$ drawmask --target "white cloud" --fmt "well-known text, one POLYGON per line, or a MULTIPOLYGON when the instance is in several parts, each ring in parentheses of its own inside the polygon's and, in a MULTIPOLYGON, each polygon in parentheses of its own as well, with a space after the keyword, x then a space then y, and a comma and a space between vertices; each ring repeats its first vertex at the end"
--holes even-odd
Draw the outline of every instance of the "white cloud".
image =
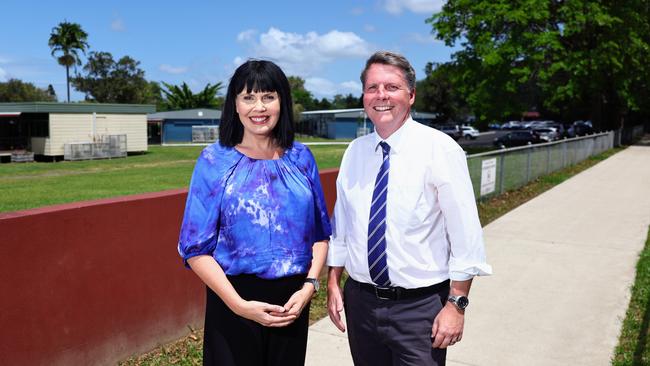
POLYGON ((0 64, 6 64, 10 62, 10 59, 7 58, 0 55, 0 64))
POLYGON ((403 10, 407 10, 416 13, 430 14, 431 15, 441 10, 446 0, 385 0, 383 4, 384 9, 388 12, 392 14, 400 14, 403 10))
POLYGON ((245 62, 245 59, 243 57, 237 56, 233 61, 234 66, 237 67, 238 67, 245 62))
POLYGON ((346 81, 338 84, 327 79, 318 77, 305 78, 305 88, 313 93, 316 97, 320 98, 325 97, 330 98, 337 94, 346 94, 350 93, 355 94, 361 94, 362 88, 360 82, 354 81, 346 81))
POLYGON ((202 90, 205 86, 207 84, 203 83, 195 78, 190 78, 190 79, 187 83, 190 87, 190 89, 195 90, 196 90, 196 92, 202 90))
POLYGON ((159 66, 159 70, 160 70, 167 73, 174 74, 182 74, 188 71, 188 68, 183 66, 175 67, 168 64, 162 64, 159 66))
POLYGON ((431 34, 425 35, 418 33, 411 33, 407 35, 407 39, 410 41, 417 43, 424 44, 434 44, 436 43, 441 44, 445 43, 442 41, 437 39, 432 35, 431 34))
POLYGON ((249 41, 253 39, 257 34, 258 33, 257 31, 253 29, 248 29, 250 30, 246 30, 239 33, 237 37, 237 41, 241 42, 244 41, 249 41))
POLYGON ((367 24, 365 25, 364 26, 364 30, 367 32, 374 32, 376 31, 376 27, 372 25, 368 24, 367 24))
POLYGON ((260 34, 258 39, 241 36, 244 32, 240 33, 237 40, 248 43, 252 49, 253 57, 267 58, 277 62, 288 75, 310 75, 323 64, 328 63, 340 58, 364 58, 371 54, 370 46, 367 42, 353 32, 343 32, 336 30, 321 35, 315 32, 310 32, 303 34, 285 32, 272 27, 265 33, 260 34))
POLYGON ((111 22, 111 29, 114 31, 118 32, 122 32, 126 30, 125 24, 121 18, 117 18, 111 22))
POLYGON ((7 81, 7 75, 6 71, 2 68, 0 66, 0 81, 7 81))
POLYGON ((355 7, 350 10, 350 13, 353 15, 361 15, 366 11, 361 7, 355 7))
POLYGON ((345 81, 347 82, 342 82, 340 85, 341 87, 348 90, 348 91, 361 93, 362 91, 362 86, 360 82, 358 81, 345 81))
POLYGON ((317 95, 324 96, 332 96, 337 93, 337 89, 335 84, 329 80, 322 78, 315 77, 313 78, 307 78, 305 81, 305 88, 313 93, 317 95))

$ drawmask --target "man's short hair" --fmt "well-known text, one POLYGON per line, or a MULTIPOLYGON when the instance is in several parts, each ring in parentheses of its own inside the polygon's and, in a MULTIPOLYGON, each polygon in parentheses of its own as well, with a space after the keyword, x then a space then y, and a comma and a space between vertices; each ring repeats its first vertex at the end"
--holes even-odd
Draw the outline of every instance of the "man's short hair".
POLYGON ((381 64, 394 66, 402 70, 404 77, 407 82, 410 91, 415 90, 416 80, 415 71, 407 59, 400 54, 388 51, 379 51, 370 56, 362 73, 360 78, 363 86, 365 88, 366 75, 369 69, 372 64, 381 64))

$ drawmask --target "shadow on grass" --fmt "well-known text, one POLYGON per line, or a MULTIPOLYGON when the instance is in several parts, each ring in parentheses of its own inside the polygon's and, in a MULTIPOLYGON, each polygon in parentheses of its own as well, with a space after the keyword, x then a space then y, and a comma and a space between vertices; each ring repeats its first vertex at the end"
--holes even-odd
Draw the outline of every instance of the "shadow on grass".
POLYGON ((633 301, 638 303, 639 313, 643 312, 643 317, 638 330, 639 331, 634 349, 633 360, 633 365, 648 365, 650 362, 650 351, 648 348, 648 336, 650 324, 650 229, 648 229, 648 236, 645 247, 640 256, 637 268, 637 277, 635 281, 634 290, 632 294, 633 301))
POLYGON ((646 300, 646 306, 637 342, 635 349, 633 360, 633 365, 647 365, 644 360, 644 355, 647 350, 647 339, 648 331, 650 324, 650 301, 646 300))
POLYGON ((650 353, 648 337, 650 330, 650 230, 649 228, 644 248, 641 252, 636 267, 636 272, 635 281, 631 291, 630 302, 624 319, 622 325, 619 341, 612 362, 612 366, 635 366, 650 365, 650 353))

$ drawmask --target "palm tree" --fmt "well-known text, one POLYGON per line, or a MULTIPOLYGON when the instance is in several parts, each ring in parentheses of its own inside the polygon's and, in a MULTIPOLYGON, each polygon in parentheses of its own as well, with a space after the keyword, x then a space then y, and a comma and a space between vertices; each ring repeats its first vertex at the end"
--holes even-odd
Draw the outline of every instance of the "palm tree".
POLYGON ((86 41, 88 34, 83 30, 79 24, 75 23, 70 23, 65 21, 53 28, 48 42, 53 57, 56 57, 59 64, 66 67, 67 101, 70 102, 70 89, 69 70, 70 66, 80 65, 81 61, 79 57, 78 50, 85 54, 85 50, 89 47, 86 41))
POLYGON ((180 86, 172 85, 162 82, 162 83, 167 90, 162 90, 166 97, 165 103, 167 108, 171 110, 176 110, 200 108, 220 108, 221 101, 218 96, 219 91, 223 86, 221 82, 211 85, 209 82, 202 91, 196 94, 191 91, 188 85, 184 81, 180 86))

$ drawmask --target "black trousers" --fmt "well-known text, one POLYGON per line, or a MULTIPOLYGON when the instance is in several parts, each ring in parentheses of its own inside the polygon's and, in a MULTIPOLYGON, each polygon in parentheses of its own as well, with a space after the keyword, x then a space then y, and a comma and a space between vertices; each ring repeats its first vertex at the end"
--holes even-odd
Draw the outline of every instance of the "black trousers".
MULTIPOLYGON (((276 328, 263 326, 258 323, 241 317, 232 312, 212 290, 207 287, 207 298, 204 337, 203 356, 203 365, 236 366, 245 366, 304 365, 307 340, 309 316, 309 304, 302 312, 299 318, 289 325, 285 327, 276 328)), ((293 293, 303 287, 305 275, 293 276, 275 280, 266 280, 250 275, 228 276, 230 281, 241 297, 247 300, 263 301, 272 304, 283 306, 293 293)))
POLYGON ((344 287, 344 302, 349 343, 355 366, 407 366, 444 366, 446 361, 446 349, 432 348, 431 332, 434 319, 443 307, 449 293, 448 286, 435 293, 405 300, 389 300, 379 299, 373 294, 361 288, 358 282, 349 277, 344 287))

